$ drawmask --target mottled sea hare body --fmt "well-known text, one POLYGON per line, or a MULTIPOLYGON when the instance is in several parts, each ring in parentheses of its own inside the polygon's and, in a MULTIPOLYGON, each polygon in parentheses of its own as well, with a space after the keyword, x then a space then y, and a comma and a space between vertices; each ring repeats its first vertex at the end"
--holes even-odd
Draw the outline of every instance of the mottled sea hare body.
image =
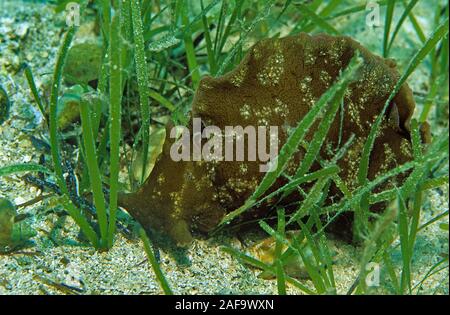
MULTIPOLYGON (((350 189, 358 187, 356 178, 362 149, 372 125, 399 78, 394 62, 374 55, 349 37, 335 37, 323 34, 312 36, 303 33, 296 36, 261 41, 251 48, 239 66, 231 72, 219 78, 206 77, 202 79, 193 101, 190 127, 192 131, 192 118, 201 118, 204 124, 216 126, 223 130, 227 126, 278 126, 280 149, 285 142, 290 130, 295 127, 325 91, 335 82, 358 50, 364 61, 363 65, 346 92, 343 103, 343 111, 338 111, 319 154, 324 160, 331 159, 340 147, 354 134, 354 140, 346 153, 338 162, 341 177, 350 189)), ((190 243, 192 230, 207 232, 216 227, 223 217, 243 204, 254 191, 264 175, 259 168, 261 161, 182 161, 176 162, 171 159, 170 148, 176 139, 171 139, 169 127, 163 150, 151 174, 138 192, 120 196, 120 202, 143 226, 165 231, 179 244, 190 243)), ((405 83, 388 108, 370 158, 369 179, 412 159, 409 123, 415 107, 411 89, 405 83)), ((240 220, 267 217, 277 199, 269 201, 244 213, 240 220)), ((299 148, 285 170, 287 174, 294 175, 305 153, 304 148, 299 148)), ((317 121, 304 139, 309 143, 317 127, 317 121)), ((286 180, 280 178, 271 188, 269 192, 286 184, 286 180)), ((290 202, 302 199, 295 191, 285 200, 290 202)), ((320 169, 319 165, 313 165, 312 170, 320 169)), ((393 180, 401 181, 402 177, 393 180)))

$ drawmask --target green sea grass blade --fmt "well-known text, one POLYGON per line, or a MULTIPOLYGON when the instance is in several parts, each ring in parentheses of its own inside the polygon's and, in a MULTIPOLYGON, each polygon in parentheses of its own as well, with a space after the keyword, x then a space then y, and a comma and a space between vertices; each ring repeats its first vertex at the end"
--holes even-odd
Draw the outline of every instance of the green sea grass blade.
POLYGON ((109 83, 110 87, 109 96, 109 112, 110 116, 109 121, 110 160, 109 171, 110 169, 110 185, 109 208, 110 212, 108 230, 108 248, 112 247, 116 227, 116 223, 115 225, 118 200, 119 182, 120 152, 121 128, 121 118, 122 108, 121 104, 123 87, 122 82, 122 48, 121 25, 121 14, 119 13, 112 18, 110 30, 110 59, 110 74, 109 83))
POLYGON ((383 41, 382 54, 385 59, 388 55, 388 44, 390 32, 395 5, 396 0, 388 0, 387 3, 386 14, 384 28, 384 34, 383 41))
MULTIPOLYGON (((202 18, 203 30, 205 38, 207 53, 210 72, 214 75, 216 73, 217 65, 215 55, 211 38, 211 34, 209 25, 208 20, 206 15, 203 15, 202 18)), ((200 1, 201 5, 201 9, 204 10, 204 7, 203 0, 200 1)))
POLYGON ((151 266, 161 287, 166 295, 173 295, 173 293, 168 282, 167 281, 164 275, 154 254, 152 248, 150 241, 145 231, 141 226, 139 229, 139 235, 144 245, 144 249, 146 253, 151 266))
POLYGON ((324 168, 312 173, 304 175, 300 178, 294 179, 290 181, 285 185, 273 192, 262 198, 256 202, 255 202, 254 206, 258 205, 267 200, 270 199, 283 192, 290 191, 295 188, 304 183, 312 182, 316 180, 320 179, 329 175, 332 177, 338 173, 341 169, 336 165, 331 165, 331 166, 324 168))
POLYGON ((47 168, 43 166, 38 164, 28 163, 18 163, 20 164, 16 164, 0 167, 0 176, 7 176, 25 172, 39 172, 48 174, 52 174, 52 172, 47 168))
POLYGON ((345 89, 341 89, 343 90, 338 91, 331 101, 329 107, 326 112, 317 130, 314 134, 313 138, 308 147, 308 149, 298 168, 294 177, 294 179, 302 177, 310 168, 313 164, 325 140, 331 125, 335 118, 336 114, 345 92, 345 89))
POLYGON ((402 26, 404 22, 409 15, 412 10, 419 0, 411 0, 406 7, 397 23, 395 28, 393 32, 386 50, 388 54, 394 42, 396 37, 402 26))
POLYGON ((300 8, 301 12, 306 14, 311 20, 314 24, 323 30, 333 35, 340 35, 340 32, 327 21, 317 14, 306 5, 301 3, 297 3, 297 6, 300 8))
MULTIPOLYGON (((370 204, 374 204, 385 201, 394 200, 396 197, 396 188, 388 190, 371 195, 369 200, 370 204)), ((424 191, 439 187, 449 182, 449 178, 448 175, 433 179, 428 179, 424 181, 420 188, 420 191, 424 191)))
POLYGON ((237 0, 234 7, 232 14, 221 38, 220 44, 217 49, 216 53, 219 54, 221 53, 224 47, 226 42, 229 38, 232 29, 239 15, 244 2, 243 0, 237 0))
MULTIPOLYGON (((281 259, 283 245, 281 241, 277 240, 276 239, 275 256, 275 266, 277 278, 277 286, 279 295, 286 295, 285 275, 281 259)), ((286 225, 284 209, 280 208, 277 211, 278 221, 277 230, 278 234, 285 238, 285 223, 286 225)))
POLYGON ((322 195, 323 191, 324 188, 329 178, 330 177, 324 177, 320 179, 319 179, 310 191, 307 196, 307 197, 302 203, 300 207, 292 216, 289 220, 287 224, 288 225, 296 221, 300 218, 306 215, 312 208, 320 199, 322 195))
POLYGON ((56 180, 59 187, 64 196, 64 205, 69 214, 75 221, 92 244, 96 247, 98 247, 99 243, 97 235, 82 213, 70 202, 69 193, 63 174, 62 162, 60 152, 59 137, 57 121, 57 108, 59 91, 61 83, 62 72, 67 55, 68 50, 75 33, 75 27, 70 27, 64 38, 63 43, 59 51, 54 71, 51 90, 50 103, 49 125, 51 153, 55 172, 56 180))
POLYGON ((191 27, 199 21, 214 7, 222 0, 213 0, 212 2, 190 21, 190 23, 183 28, 170 31, 169 33, 164 35, 160 40, 152 41, 148 46, 148 50, 158 52, 171 47, 179 43, 186 33, 191 33, 191 27))
POLYGON ((148 157, 150 119, 149 92, 148 68, 145 53, 143 30, 141 15, 140 4, 138 0, 131 0, 131 7, 134 41, 136 70, 138 85, 140 105, 142 124, 141 128, 142 146, 143 157, 142 158, 142 164, 141 185, 144 181, 146 172, 148 157))
POLYGON ((46 118, 46 112, 45 114, 44 104, 37 89, 33 75, 30 67, 27 63, 24 66, 24 72, 29 86, 32 92, 32 94, 37 105, 44 119, 46 118))
POLYGON ((410 290, 411 288, 410 269, 411 267, 410 246, 408 226, 408 214, 405 203, 404 199, 399 190, 398 192, 398 198, 397 204, 399 209, 397 218, 398 222, 398 232, 400 239, 400 245, 402 256, 402 270, 400 282, 401 293, 405 294, 407 289, 410 290))
MULTIPOLYGON (((361 12, 366 10, 367 5, 364 3, 365 4, 360 4, 353 6, 326 17, 327 20, 329 20, 337 18, 343 16, 347 16, 352 14, 361 12)), ((377 1, 377 4, 381 6, 386 6, 386 3, 391 0, 379 0, 381 1, 377 1)))
POLYGON ((62 192, 68 195, 68 190, 63 175, 62 163, 60 153, 59 138, 57 120, 57 109, 59 89, 60 89, 62 72, 66 58, 68 50, 75 33, 75 28, 71 27, 67 32, 64 38, 63 44, 59 51, 52 82, 50 101, 50 141, 53 164, 55 171, 57 182, 62 192))
MULTIPOLYGON (((183 37, 184 44, 188 67, 193 87, 195 90, 198 86, 200 81, 200 76, 199 67, 197 61, 193 39, 192 29, 190 28, 189 30, 184 32, 183 37)), ((184 25, 188 25, 190 23, 188 14, 189 6, 188 1, 184 0, 183 2, 182 17, 182 21, 184 25)))
POLYGON ((103 185, 97 159, 94 136, 92 130, 92 125, 91 114, 88 101, 82 97, 80 104, 80 112, 83 134, 84 150, 86 157, 86 162, 88 169, 90 182, 90 186, 92 190, 100 231, 101 239, 101 246, 105 247, 107 242, 108 232, 108 226, 106 209, 106 205, 103 192, 103 185))
POLYGON ((230 51, 228 51, 225 59, 221 64, 219 69, 216 75, 219 76, 224 74, 228 67, 231 63, 249 35, 255 28, 259 23, 268 17, 275 2, 274 0, 270 0, 265 3, 265 9, 258 13, 258 15, 254 18, 250 24, 241 34, 239 39, 230 51))

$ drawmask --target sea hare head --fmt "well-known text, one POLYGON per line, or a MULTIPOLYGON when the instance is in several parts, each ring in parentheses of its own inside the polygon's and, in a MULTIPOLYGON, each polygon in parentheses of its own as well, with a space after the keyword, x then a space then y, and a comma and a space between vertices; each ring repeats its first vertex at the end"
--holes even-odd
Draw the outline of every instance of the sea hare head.
POLYGON ((193 227, 201 231, 207 231, 218 223, 225 213, 218 202, 213 200, 215 190, 213 182, 207 172, 206 163, 195 162, 173 161, 170 152, 174 140, 169 137, 172 125, 168 125, 166 133, 167 137, 162 152, 157 161, 153 170, 143 186, 135 193, 120 195, 120 202, 143 226, 165 231, 180 245, 188 244, 191 240, 191 231, 193 227))
MULTIPOLYGON (((356 176, 362 148, 372 125, 399 78, 394 62, 374 55, 349 37, 336 37, 325 35, 311 36, 303 33, 292 37, 264 40, 252 47, 238 67, 224 76, 218 78, 204 77, 194 97, 189 131, 193 130, 193 118, 200 118, 204 126, 216 126, 222 130, 227 126, 278 126, 279 148, 284 144, 289 133, 322 95, 335 81, 358 50, 365 62, 345 94, 343 111, 336 115, 320 153, 323 159, 331 159, 339 148, 354 135, 355 139, 347 152, 338 163, 342 170, 340 175, 350 189, 356 188, 356 176)), ((192 151, 189 161, 173 161, 169 153, 174 140, 170 138, 170 126, 163 151, 147 181, 138 192, 121 196, 122 205, 143 225, 166 231, 179 243, 190 242, 191 230, 209 231, 217 225, 226 213, 240 207, 252 193, 264 175, 260 170, 261 162, 258 157, 255 161, 192 161, 192 151)), ((388 108, 370 158, 369 179, 373 177, 411 159, 410 121, 415 106, 411 90, 405 83, 388 108)), ((247 212, 242 219, 258 218, 267 215, 271 205, 271 201, 247 212)), ((300 148, 286 169, 287 174, 293 175, 304 155, 304 150, 300 148)), ((305 138, 309 142, 317 127, 316 123, 305 138)), ((271 189, 276 189, 284 182, 279 179, 271 189)), ((313 165, 312 169, 317 169, 319 165, 313 165)), ((294 194, 291 199, 300 197, 294 194)))

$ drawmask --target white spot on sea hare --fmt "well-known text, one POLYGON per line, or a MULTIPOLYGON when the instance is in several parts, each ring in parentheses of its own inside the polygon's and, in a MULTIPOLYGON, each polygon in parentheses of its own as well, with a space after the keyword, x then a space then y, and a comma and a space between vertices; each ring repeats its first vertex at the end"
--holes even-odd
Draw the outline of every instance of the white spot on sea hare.
POLYGON ((278 84, 282 75, 284 71, 284 58, 283 53, 279 52, 271 56, 270 56, 266 64, 261 72, 256 75, 260 83, 264 86, 274 86, 278 84))
POLYGON ((332 78, 330 74, 326 71, 325 70, 321 70, 320 75, 320 80, 324 83, 325 87, 329 87, 332 80, 332 78))
POLYGON ((289 112, 288 105, 278 98, 275 99, 276 105, 274 109, 275 114, 279 115, 284 118, 288 116, 289 112))
POLYGON ((236 87, 240 87, 245 79, 248 70, 247 66, 243 66, 238 72, 233 75, 231 79, 231 83, 236 87))
POLYGON ((157 178, 157 183, 160 185, 164 183, 165 182, 165 178, 164 174, 161 173, 157 178))
POLYGON ((240 109, 240 114, 244 119, 248 119, 250 118, 252 113, 251 114, 251 109, 249 105, 245 103, 240 109))

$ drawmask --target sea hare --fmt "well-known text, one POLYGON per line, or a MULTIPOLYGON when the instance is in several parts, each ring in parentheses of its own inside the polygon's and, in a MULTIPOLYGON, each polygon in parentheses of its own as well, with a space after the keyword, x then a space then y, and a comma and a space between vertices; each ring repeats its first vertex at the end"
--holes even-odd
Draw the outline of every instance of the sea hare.
MULTIPOLYGON (((342 145, 354 134, 354 140, 346 153, 338 162, 341 169, 339 174, 350 189, 357 187, 356 179, 362 148, 372 125, 399 78, 394 61, 376 56, 349 37, 322 35, 313 36, 303 33, 285 38, 263 40, 252 47, 237 68, 222 77, 214 78, 207 76, 202 79, 193 101, 189 129, 193 130, 193 118, 200 118, 205 126, 216 126, 223 130, 227 126, 278 126, 279 148, 285 143, 290 130, 295 127, 320 97, 335 81, 358 50, 363 60, 363 64, 344 96, 343 111, 338 111, 320 153, 323 159, 331 159, 342 145)), ((176 140, 170 137, 169 126, 164 147, 152 172, 138 192, 120 195, 120 204, 145 227, 165 231, 179 244, 190 243, 192 230, 207 232, 214 228, 226 214, 242 205, 253 192, 265 174, 260 171, 261 160, 251 161, 174 161, 170 154, 171 146, 176 140)), ((370 158, 369 179, 373 179, 378 175, 396 166, 411 160, 410 121, 415 105, 411 89, 405 83, 388 107, 370 158)), ((275 200, 269 201, 245 212, 240 219, 248 220, 267 216, 275 200)), ((286 173, 293 176, 306 151, 301 146, 288 165, 286 173)), ((309 143, 317 127, 315 123, 305 138, 309 143)), ((280 187, 287 182, 279 178, 270 191, 280 187)), ((286 200, 298 200, 302 197, 295 191, 286 200)), ((313 165, 312 170, 318 170, 320 165, 313 165)), ((401 181, 402 177, 393 180, 401 181)))

